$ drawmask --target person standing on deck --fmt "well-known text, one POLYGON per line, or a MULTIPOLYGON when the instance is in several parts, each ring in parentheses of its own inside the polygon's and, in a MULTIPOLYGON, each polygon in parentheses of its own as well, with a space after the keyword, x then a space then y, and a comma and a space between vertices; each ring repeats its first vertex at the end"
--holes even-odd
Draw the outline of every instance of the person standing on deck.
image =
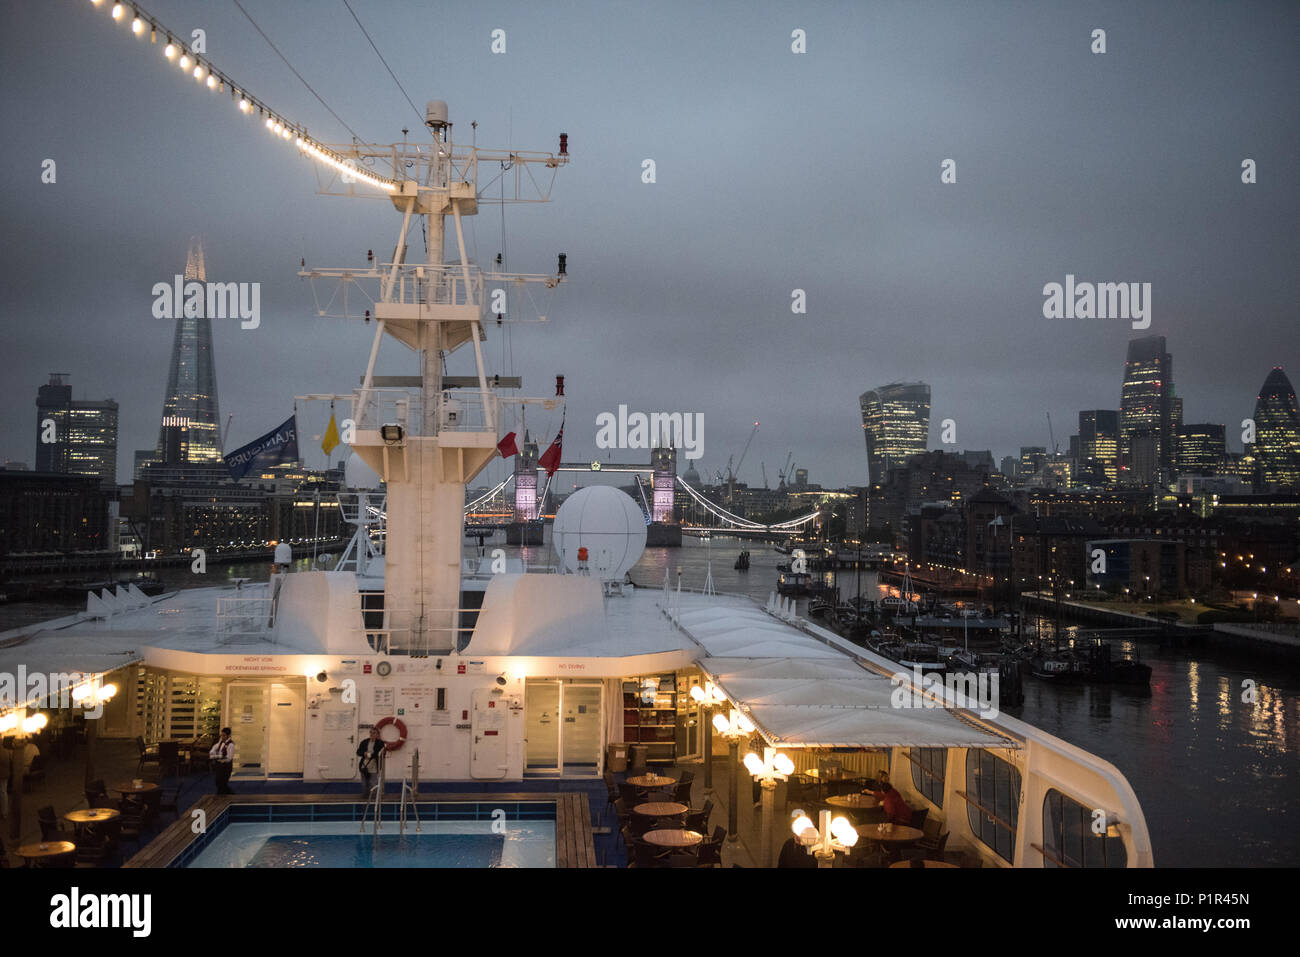
POLYGON ((358 769, 362 778, 362 795, 365 800, 369 798, 372 785, 372 777, 378 773, 381 756, 386 747, 377 728, 371 727, 368 740, 361 741, 357 748, 356 753, 359 760, 358 769))
POLYGON ((228 795, 233 793, 229 786, 229 782, 233 768, 233 760, 235 748, 231 735, 231 728, 226 727, 221 729, 219 738, 210 751, 209 755, 212 766, 216 793, 228 795))

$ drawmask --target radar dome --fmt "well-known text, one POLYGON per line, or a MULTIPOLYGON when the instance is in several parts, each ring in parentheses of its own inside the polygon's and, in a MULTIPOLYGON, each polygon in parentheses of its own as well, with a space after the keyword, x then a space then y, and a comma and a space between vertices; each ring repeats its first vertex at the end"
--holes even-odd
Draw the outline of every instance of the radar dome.
POLYGON ((640 508, 632 498, 620 490, 607 486, 593 486, 576 491, 560 506, 554 521, 552 540, 553 546, 565 570, 571 573, 577 571, 579 548, 586 548, 588 555, 587 567, 593 576, 605 581, 620 581, 642 555, 646 542, 646 521, 640 508))
POLYGON ((345 463, 345 486, 351 489, 368 490, 377 488, 381 482, 379 474, 366 463, 357 453, 353 451, 345 463))

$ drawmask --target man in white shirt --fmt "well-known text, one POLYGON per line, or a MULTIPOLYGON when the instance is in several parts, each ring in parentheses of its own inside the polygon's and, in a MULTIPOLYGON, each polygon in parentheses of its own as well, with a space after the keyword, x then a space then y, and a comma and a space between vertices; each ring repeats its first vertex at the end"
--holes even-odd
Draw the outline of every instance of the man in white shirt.
POLYGON ((221 729, 219 738, 211 749, 209 754, 214 776, 214 781, 217 794, 233 794, 228 784, 233 768, 235 748, 231 735, 231 728, 226 727, 221 729))

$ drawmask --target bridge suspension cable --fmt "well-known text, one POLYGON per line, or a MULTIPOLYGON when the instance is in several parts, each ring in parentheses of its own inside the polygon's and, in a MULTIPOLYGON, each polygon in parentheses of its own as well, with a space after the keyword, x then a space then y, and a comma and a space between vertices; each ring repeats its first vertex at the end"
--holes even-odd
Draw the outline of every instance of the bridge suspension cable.
POLYGON ((514 478, 514 474, 512 473, 494 488, 477 499, 469 503, 464 507, 464 511, 468 512, 472 511, 484 503, 503 490, 506 485, 514 478))
POLYGON ((715 517, 740 529, 759 531, 776 530, 789 530, 811 522, 820 514, 820 509, 806 515, 779 523, 765 524, 754 522, 731 513, 706 499, 679 475, 676 480, 690 495, 693 499, 715 517))

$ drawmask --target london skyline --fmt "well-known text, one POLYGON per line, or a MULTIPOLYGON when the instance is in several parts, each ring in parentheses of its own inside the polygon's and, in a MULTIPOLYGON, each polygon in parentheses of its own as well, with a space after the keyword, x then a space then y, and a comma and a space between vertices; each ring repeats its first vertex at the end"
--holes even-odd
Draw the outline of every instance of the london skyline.
MULTIPOLYGON (((416 99, 446 98, 462 141, 476 119, 478 143, 547 149, 566 131, 574 161, 557 183, 548 231, 528 209, 508 213, 509 266, 543 272, 565 251, 570 271, 546 326, 516 326, 509 347, 490 329, 486 353, 495 371, 524 375, 524 394, 547 394, 555 373, 569 382, 566 458, 596 455, 597 415, 618 408, 701 411, 707 424, 701 472, 722 468, 761 421, 740 480, 759 485, 790 453, 818 485, 859 485, 868 479, 857 396, 884 383, 921 380, 932 386, 932 422, 956 419, 957 443, 929 448, 992 449, 995 458, 1049 442, 1045 412, 1068 437, 1081 410, 1118 408, 1126 342, 1139 335, 1166 335, 1185 423, 1224 423, 1231 451, 1272 367, 1297 374, 1297 174, 1289 48, 1298 14, 1286 4, 1257 4, 1254 17, 1226 23, 1209 4, 1096 7, 1062 16, 1016 4, 985 10, 791 10, 734 22, 732 6, 681 17, 648 10, 620 18, 593 4, 573 12, 606 40, 581 52, 545 14, 520 8, 460 13, 447 27, 455 49, 432 66, 415 29, 374 28, 397 74, 416 99), (1107 319, 1043 319, 1043 287, 1071 275, 1094 282, 1151 282, 1149 329, 1107 319), (509 30, 510 53, 493 57, 488 36, 499 25, 509 30), (1109 52, 1091 54, 1087 36, 1096 25, 1108 29, 1109 52), (791 28, 808 31, 808 53, 790 53, 791 28), (790 313, 791 290, 806 290, 808 314, 790 313), (658 182, 641 182, 643 158, 657 160, 658 182), (800 176, 788 178, 790 154, 810 158, 800 176), (1242 159, 1256 161, 1258 182, 1241 182, 1242 159), (956 183, 941 183, 942 163, 955 159, 956 183)), ((47 7, 8 7, 2 16, 7 128, 26 131, 0 147, 11 202, 6 204, 5 353, 11 357, 0 456, 33 462, 32 399, 50 371, 70 372, 75 396, 120 403, 119 476, 130 475, 132 451, 155 445, 173 326, 150 316, 151 286, 181 271, 190 235, 203 236, 212 279, 262 283, 264 320, 256 331, 215 323, 216 374, 224 412, 235 413, 227 449, 262 433, 290 413, 294 393, 352 390, 369 335, 356 325, 315 319, 311 289, 295 280, 299 263, 363 263, 365 249, 340 247, 334 237, 360 222, 376 251, 393 242, 393 209, 318 197, 310 167, 173 72, 102 18, 65 18, 47 7), (40 183, 43 159, 58 161, 57 182, 40 183), (75 123, 43 106, 76 103, 75 123)), ((390 143, 415 124, 396 87, 346 24, 287 3, 256 11, 266 30, 305 77, 366 139, 390 143), (330 76, 329 62, 357 61, 349 76, 330 76)), ((213 59, 328 140, 347 136, 235 11, 178 0, 152 11, 181 27, 204 26, 213 59)), ((480 216, 472 242, 484 263, 501 247, 494 216, 480 216)), ((382 352, 388 372, 409 371, 409 357, 382 352)))

